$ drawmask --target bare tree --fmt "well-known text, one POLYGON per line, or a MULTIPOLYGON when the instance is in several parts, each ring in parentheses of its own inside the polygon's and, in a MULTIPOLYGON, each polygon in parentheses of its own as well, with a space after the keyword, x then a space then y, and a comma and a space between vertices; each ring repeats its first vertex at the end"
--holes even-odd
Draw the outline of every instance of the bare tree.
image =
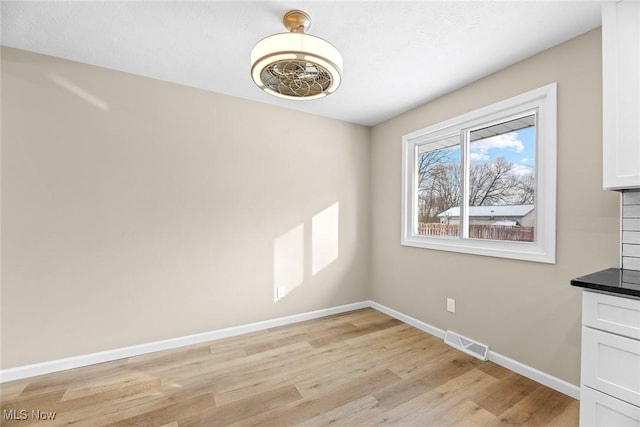
MULTIPOLYGON (((505 157, 499 157, 490 161, 471 163, 469 173, 469 206, 482 206, 516 204, 534 204, 535 180, 533 173, 521 174, 516 173, 515 164, 507 161, 505 157)), ((452 207, 460 205, 461 185, 461 175, 460 166, 454 159, 454 150, 441 149, 423 153, 418 156, 418 184, 419 208, 419 222, 438 222, 437 215, 452 207)))
POLYGON ((435 174, 433 183, 436 196, 433 201, 433 205, 436 211, 434 216, 454 206, 459 206, 460 202, 461 186, 460 168, 459 164, 455 164, 449 163, 434 170, 435 174))
POLYGON ((452 160, 454 150, 441 149, 423 153, 418 156, 418 189, 420 205, 419 210, 420 222, 433 222, 436 218, 437 214, 459 203, 460 185, 459 164, 452 160))
POLYGON ((513 172, 515 165, 509 162, 502 156, 490 162, 474 163, 471 164, 469 177, 469 206, 479 206, 508 204, 512 199, 514 194, 517 190, 517 177, 513 172))
POLYGON ((528 173, 523 175, 519 176, 517 187, 517 198, 514 204, 534 204, 535 200, 535 178, 533 173, 528 173))

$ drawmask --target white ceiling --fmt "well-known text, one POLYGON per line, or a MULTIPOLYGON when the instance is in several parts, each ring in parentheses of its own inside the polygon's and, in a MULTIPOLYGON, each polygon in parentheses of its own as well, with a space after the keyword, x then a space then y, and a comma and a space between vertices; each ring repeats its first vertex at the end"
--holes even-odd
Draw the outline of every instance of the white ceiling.
POLYGON ((374 125, 532 55, 599 26, 601 2, 597 1, 386 1, 238 1, 72 2, 3 1, 1 8, 1 44, 8 46, 96 65, 365 125, 374 125), (313 18, 308 34, 325 38, 340 50, 344 59, 343 83, 336 93, 323 99, 308 101, 283 100, 263 93, 252 83, 249 73, 249 54, 256 42, 269 35, 286 31, 281 22, 283 14, 290 9, 302 9, 313 18))

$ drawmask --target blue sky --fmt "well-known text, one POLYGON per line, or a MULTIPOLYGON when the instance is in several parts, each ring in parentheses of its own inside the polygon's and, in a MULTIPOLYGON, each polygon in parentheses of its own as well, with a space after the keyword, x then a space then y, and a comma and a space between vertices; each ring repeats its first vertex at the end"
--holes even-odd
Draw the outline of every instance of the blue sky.
POLYGON ((516 165, 516 171, 522 173, 533 170, 535 163, 535 127, 530 127, 525 129, 475 141, 470 144, 470 160, 473 162, 493 161, 496 157, 502 156, 516 165))
MULTIPOLYGON (((470 161, 473 163, 492 161, 501 156, 511 163, 515 164, 515 172, 521 174, 533 172, 535 167, 535 126, 515 131, 480 140, 473 141, 470 145, 470 161)), ((447 149, 449 162, 456 163, 460 162, 460 150, 458 145, 454 145, 447 149)))

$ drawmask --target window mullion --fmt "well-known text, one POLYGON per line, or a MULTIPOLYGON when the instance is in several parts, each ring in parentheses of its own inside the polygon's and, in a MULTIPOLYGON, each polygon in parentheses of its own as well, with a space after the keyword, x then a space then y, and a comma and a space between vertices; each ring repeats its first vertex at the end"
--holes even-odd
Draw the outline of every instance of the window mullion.
POLYGON ((413 223, 413 229, 412 233, 417 235, 419 232, 418 214, 419 208, 419 198, 418 189, 419 185, 418 178, 418 153, 419 149, 417 144, 412 145, 412 157, 413 161, 411 181, 412 195, 410 210, 410 218, 407 219, 413 223))
POLYGON ((468 217, 469 205, 469 163, 468 159, 469 149, 469 130, 461 130, 460 135, 461 152, 460 165, 460 177, 461 181, 460 186, 460 220, 459 239, 468 239, 469 235, 469 231, 468 227, 469 221, 468 217))

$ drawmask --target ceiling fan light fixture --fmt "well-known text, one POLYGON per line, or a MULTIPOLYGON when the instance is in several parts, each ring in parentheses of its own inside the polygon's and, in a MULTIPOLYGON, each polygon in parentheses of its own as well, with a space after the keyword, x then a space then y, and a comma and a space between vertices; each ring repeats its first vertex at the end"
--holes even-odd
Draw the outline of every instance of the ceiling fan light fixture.
POLYGON ((256 44, 251 53, 251 76, 256 85, 269 94, 287 99, 317 99, 328 95, 336 91, 340 85, 343 62, 340 52, 330 43, 318 37, 313 36, 303 33, 310 25, 310 18, 306 13, 298 10, 291 10, 284 15, 283 22, 290 32, 272 35, 263 39, 256 44))

